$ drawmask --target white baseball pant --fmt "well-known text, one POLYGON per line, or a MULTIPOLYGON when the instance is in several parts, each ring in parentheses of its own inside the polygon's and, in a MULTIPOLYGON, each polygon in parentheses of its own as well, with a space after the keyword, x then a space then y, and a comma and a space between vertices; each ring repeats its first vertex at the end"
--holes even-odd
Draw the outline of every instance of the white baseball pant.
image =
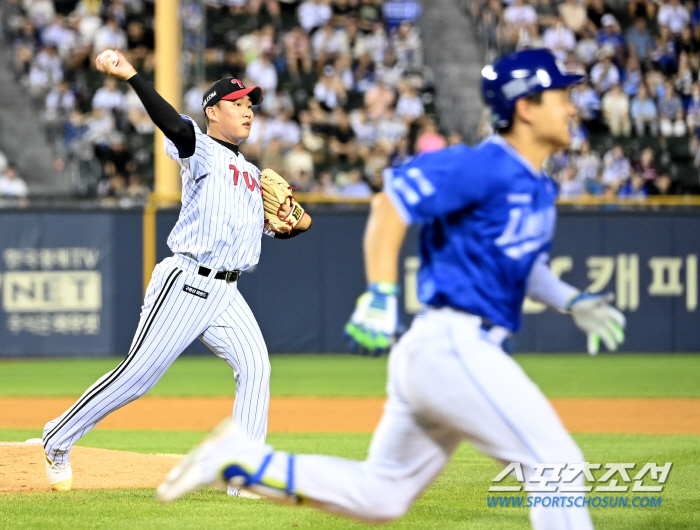
MULTIPOLYGON (((479 449, 503 463, 518 462, 522 464, 525 480, 533 475, 535 463, 581 463, 583 455, 540 390, 502 349, 490 341, 480 326, 480 318, 447 308, 427 310, 416 318, 411 328, 390 353, 388 396, 383 416, 374 435, 367 460, 360 462, 319 455, 295 455, 292 473, 288 470, 289 455, 276 451, 263 476, 286 484, 293 475, 294 490, 315 506, 325 510, 372 522, 385 522, 403 515, 418 496, 442 470, 461 441, 468 440, 479 449)), ((530 510, 531 525, 538 530, 582 530, 593 528, 587 508, 544 508, 539 506, 530 510)))
POLYGON ((269 403, 269 388, 270 366, 267 350, 257 322, 235 283, 214 279, 215 270, 206 277, 198 274, 199 264, 188 258, 178 254, 164 260, 155 267, 146 294, 139 324, 128 355, 116 368, 103 376, 86 391, 71 408, 45 426, 43 437, 44 448, 49 458, 56 462, 67 462, 72 445, 109 414, 140 397, 153 387, 179 355, 194 339, 199 338, 215 353, 226 361, 234 371, 236 391, 232 417, 240 423, 251 438, 262 443, 266 438, 269 403))

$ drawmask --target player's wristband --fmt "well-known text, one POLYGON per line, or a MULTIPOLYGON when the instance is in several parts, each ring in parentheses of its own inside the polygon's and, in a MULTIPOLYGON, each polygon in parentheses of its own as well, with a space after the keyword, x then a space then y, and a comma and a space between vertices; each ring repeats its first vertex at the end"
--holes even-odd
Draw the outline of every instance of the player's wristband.
POLYGON ((376 294, 393 295, 398 295, 399 290, 397 284, 393 282, 385 281, 381 281, 370 284, 368 290, 376 294))

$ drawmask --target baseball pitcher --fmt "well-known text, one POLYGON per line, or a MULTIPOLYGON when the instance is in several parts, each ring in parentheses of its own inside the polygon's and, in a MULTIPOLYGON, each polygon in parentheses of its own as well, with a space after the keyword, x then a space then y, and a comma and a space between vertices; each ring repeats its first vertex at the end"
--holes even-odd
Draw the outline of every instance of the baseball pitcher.
POLYGON ((310 228, 312 219, 295 200, 286 181, 272 170, 262 171, 244 159, 237 146, 248 137, 254 120, 253 106, 263 102, 263 90, 259 87, 245 87, 239 79, 226 78, 215 82, 204 95, 202 104, 208 127, 205 135, 190 117, 180 115, 136 71, 120 52, 106 51, 95 60, 98 70, 130 82, 153 121, 164 133, 166 154, 180 164, 182 181, 182 206, 179 218, 168 239, 173 255, 157 265, 147 289, 139 323, 128 355, 118 366, 91 386, 70 409, 46 425, 43 435, 47 474, 53 490, 68 491, 73 486, 69 454, 74 443, 109 414, 141 396, 151 389, 184 349, 197 337, 234 369, 236 388, 233 416, 251 438, 264 444, 267 429, 270 367, 266 346, 255 318, 237 287, 240 275, 259 261, 262 233, 278 238, 294 237, 310 228))

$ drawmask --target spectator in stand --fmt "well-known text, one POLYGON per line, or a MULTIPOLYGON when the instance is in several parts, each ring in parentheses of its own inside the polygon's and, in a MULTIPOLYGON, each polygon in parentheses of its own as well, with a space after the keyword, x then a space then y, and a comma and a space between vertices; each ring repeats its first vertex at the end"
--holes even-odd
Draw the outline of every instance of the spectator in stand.
POLYGON ((573 31, 565 26, 561 18, 555 15, 551 28, 550 26, 543 34, 543 40, 545 47, 549 48, 560 61, 566 61, 569 52, 573 51, 576 46, 576 39, 573 31))
POLYGON ((580 152, 572 156, 571 165, 576 169, 576 179, 586 184, 589 181, 594 181, 597 177, 601 169, 601 156, 595 151, 591 150, 590 143, 586 140, 581 145, 580 152))
POLYGON ((698 131, 700 128, 700 83, 694 82, 691 91, 691 96, 687 111, 687 120, 688 130, 698 136, 698 131))
POLYGON ((698 56, 700 53, 700 40, 693 36, 693 32, 691 26, 685 26, 680 35, 675 42, 677 52, 680 54, 684 52, 688 54, 694 66, 693 68, 697 71, 698 61, 698 56))
POLYGON ((377 83, 370 88, 365 92, 364 103, 369 120, 375 121, 382 117, 394 105, 395 94, 388 85, 381 80, 378 80, 377 83))
POLYGON ((690 67, 688 55, 686 52, 681 52, 679 56, 678 71, 675 78, 674 87, 677 93, 681 98, 684 108, 686 108, 690 101, 691 91, 692 88, 694 75, 690 67))
POLYGON ((588 18, 583 3, 576 0, 564 0, 566 1, 558 5, 559 14, 565 25, 577 35, 582 35, 584 29, 588 23, 588 18))
POLYGON ((270 168, 279 173, 283 172, 284 162, 284 156, 282 150, 282 144, 279 138, 272 138, 262 152, 260 159, 260 166, 266 168, 270 168))
POLYGON ((127 36, 125 31, 121 29, 120 25, 115 17, 109 17, 104 25, 95 32, 93 43, 93 58, 102 52, 108 49, 116 49, 123 50, 127 48, 128 42, 127 36))
POLYGON ((652 53, 653 64, 659 68, 667 76, 674 75, 677 69, 677 55, 675 43, 670 33, 670 30, 665 26, 661 26, 659 30, 659 34, 656 40, 655 48, 652 53))
POLYGON ((369 32, 379 24, 383 29, 381 7, 377 1, 373 0, 360 0, 358 10, 358 17, 357 21, 359 29, 364 32, 369 32))
POLYGON ((631 117, 634 124, 636 135, 640 137, 644 136, 646 130, 653 136, 658 136, 659 126, 657 109, 653 100, 648 97, 648 91, 646 85, 641 84, 639 88, 638 95, 632 100, 631 109, 631 117))
POLYGON ((44 27, 41 33, 41 40, 44 45, 56 47, 62 59, 68 59, 72 49, 75 44, 76 37, 72 30, 68 27, 66 17, 57 14, 52 23, 44 27))
POLYGON ((65 122, 68 118, 70 114, 76 107, 76 100, 75 95, 71 89, 70 85, 67 81, 63 80, 56 86, 50 90, 45 99, 45 113, 44 117, 46 122, 52 128, 55 126, 62 129, 65 122))
POLYGON ((396 148, 390 157, 390 165, 393 167, 401 165, 409 161, 413 157, 410 153, 410 145, 408 137, 404 137, 397 143, 396 148))
POLYGON ((582 36, 577 43, 575 53, 575 57, 588 68, 592 66, 600 55, 600 48, 593 32, 589 29, 584 28, 582 36))
POLYGON ((327 24, 330 20, 332 15, 332 11, 327 0, 306 0, 298 7, 298 17, 300 25, 308 35, 317 29, 327 24))
POLYGON ((652 69, 647 71, 645 78, 649 96, 657 100, 657 101, 664 96, 664 83, 666 79, 660 70, 656 69, 652 69))
POLYGON ((56 85, 62 81, 64 76, 62 62, 57 49, 55 46, 44 46, 34 58, 31 62, 27 81, 29 86, 29 91, 32 96, 39 99, 44 98, 50 88, 56 85))
POLYGON ((687 133, 684 118, 684 111, 681 99, 675 92, 673 85, 669 79, 664 84, 664 96, 659 100, 658 107, 660 119, 660 131, 663 136, 682 136, 687 133))
POLYGON ((145 200, 150 193, 150 188, 143 183, 142 178, 140 174, 135 172, 129 174, 127 181, 129 183, 125 192, 126 195, 135 199, 140 199, 145 200))
POLYGON ((627 3, 629 17, 634 19, 643 18, 651 20, 654 19, 657 11, 657 5, 655 0, 629 0, 627 3))
POLYGON ((545 45, 539 31, 539 27, 536 25, 522 27, 518 31, 518 35, 516 45, 516 50, 543 48, 545 45))
POLYGON ((613 14, 609 7, 605 4, 604 0, 591 0, 588 2, 587 13, 588 18, 596 29, 599 30, 603 27, 603 23, 602 19, 605 14, 613 14))
POLYGON ((307 74, 312 71, 313 65, 311 55, 310 40, 300 27, 296 26, 285 35, 283 40, 286 57, 286 65, 290 74, 294 78, 299 75, 300 71, 307 74))
POLYGON ((582 121, 587 124, 590 130, 590 122, 596 121, 600 116, 601 103, 600 98, 596 92, 589 84, 583 83, 573 88, 572 93, 572 100, 582 121))
POLYGON ((597 92, 602 95, 620 82, 620 75, 619 70, 612 60, 613 50, 609 47, 601 49, 601 60, 593 66, 590 74, 590 78, 597 92))
POLYGON ((19 175, 16 167, 12 164, 8 164, 3 174, 0 175, 0 196, 7 197, 26 197, 29 192, 27 184, 19 175))
POLYGON ((363 108, 352 111, 350 115, 350 120, 358 145, 365 145, 370 146, 375 144, 377 136, 376 125, 368 118, 366 110, 363 108))
POLYGON ((125 110, 126 102, 124 93, 119 90, 116 79, 108 76, 105 79, 102 87, 97 90, 94 95, 91 104, 93 109, 104 109, 108 111, 116 111, 120 112, 125 110))
POLYGON ((700 7, 692 0, 685 0, 685 6, 690 16, 690 25, 695 26, 700 24, 700 7))
POLYGON ((47 95, 45 100, 44 121, 48 138, 52 145, 54 153, 58 158, 62 158, 64 154, 64 143, 63 136, 66 122, 68 121, 70 114, 76 109, 76 99, 68 82, 64 80, 51 90, 47 95))
POLYGON ((537 14, 537 19, 538 25, 548 27, 554 25, 556 16, 558 18, 558 11, 557 6, 553 5, 552 0, 533 0, 533 6, 537 14))
POLYGON ((623 64, 626 54, 627 48, 627 44, 623 35, 621 34, 619 25, 614 15, 608 13, 603 16, 601 20, 604 27, 598 33, 597 37, 598 43, 601 48, 611 48, 619 64, 623 64))
POLYGON ((314 174, 314 162, 311 153, 305 149, 303 144, 299 141, 285 156, 283 162, 284 174, 292 185, 296 185, 297 182, 307 177, 313 180, 314 174))
POLYGON ((154 36, 151 30, 147 31, 142 22, 138 20, 133 20, 128 23, 126 30, 127 36, 127 49, 125 54, 127 58, 138 71, 142 70, 147 59, 153 53, 154 47, 154 36))
POLYGON ((641 176, 644 181, 652 181, 658 177, 658 171, 655 162, 655 155, 653 149, 650 147, 646 147, 642 152, 639 159, 634 164, 634 171, 641 176))
POLYGON ((602 99, 602 109, 604 120, 610 131, 613 136, 629 136, 631 131, 629 97, 622 89, 621 84, 616 84, 602 99))
POLYGON ((631 97, 633 97, 637 94, 639 85, 642 80, 642 74, 639 62, 634 56, 630 56, 627 61, 624 74, 623 89, 625 93, 631 97))
POLYGON ((646 189, 645 182, 641 175, 638 172, 634 171, 631 176, 620 189, 618 195, 621 199, 638 200, 643 200, 648 196, 646 189))
POLYGON ((585 187, 582 181, 578 180, 577 177, 576 170, 571 166, 566 166, 561 173, 559 198, 565 200, 575 199, 585 194, 585 187))
POLYGON ((275 93, 278 82, 278 75, 275 67, 268 52, 263 52, 255 59, 248 64, 244 76, 252 81, 250 85, 258 85, 267 93, 275 93))
POLYGON ((535 26, 537 23, 537 14, 533 6, 528 3, 524 0, 514 0, 512 4, 507 7, 504 11, 503 17, 504 23, 503 31, 506 39, 511 42, 515 42, 519 34, 521 28, 525 28, 529 26, 535 26))
POLYGON ((281 142, 281 147, 286 150, 297 144, 301 141, 301 131, 299 126, 292 118, 293 113, 288 110, 280 110, 275 116, 266 120, 263 136, 263 145, 265 146, 273 139, 277 139, 281 142))
POLYGON ((399 97, 396 106, 396 114, 408 124, 414 121, 424 115, 424 107, 421 99, 416 90, 408 80, 404 79, 399 84, 399 97))
POLYGON ((357 149, 355 141, 355 134, 352 128, 348 114, 342 109, 338 109, 334 112, 335 124, 329 128, 329 145, 330 151, 333 155, 341 160, 346 161, 350 158, 354 157, 357 149))
POLYGON ((386 84, 395 89, 397 88, 399 83, 404 75, 406 71, 405 65, 399 63, 392 49, 388 49, 385 54, 383 60, 375 65, 376 79, 381 80, 386 84))
POLYGON ((630 51, 634 53, 641 64, 642 62, 645 66, 650 59, 652 52, 655 46, 654 40, 649 33, 647 27, 647 22, 645 18, 641 17, 635 19, 634 26, 628 30, 626 37, 630 47, 630 51))
POLYGON ((346 35, 344 29, 337 28, 331 23, 329 23, 317 30, 311 38, 311 48, 313 58, 317 65, 323 65, 327 63, 330 58, 340 53, 346 53, 348 50, 346 35))
POLYGON ((667 173, 659 175, 654 181, 647 183, 647 188, 649 195, 665 196, 678 194, 679 190, 677 183, 673 181, 667 173))
POLYGON ((397 31, 391 36, 390 41, 398 62, 405 70, 419 70, 423 63, 423 56, 422 43, 417 28, 407 21, 403 21, 399 26, 397 31))
POLYGON ((445 138, 439 132, 433 119, 425 116, 422 128, 417 138, 414 151, 417 153, 422 153, 434 151, 445 148, 447 144, 445 138))
POLYGON ((377 122, 377 144, 381 146, 385 152, 391 152, 398 141, 408 134, 408 128, 404 122, 395 113, 393 109, 389 109, 377 122))
POLYGON ((573 151, 579 151, 584 141, 586 141, 588 137, 588 132, 586 128, 582 123, 579 114, 574 114, 571 119, 569 128, 570 132, 570 143, 569 148, 573 151))
POLYGON ((319 80, 314 87, 314 96, 318 102, 322 104, 326 110, 332 110, 347 103, 347 92, 342 82, 331 65, 328 65, 323 68, 323 72, 319 80))
POLYGON ((603 166, 602 183, 606 186, 611 186, 616 190, 631 176, 631 169, 629 160, 625 157, 623 147, 619 144, 615 144, 611 150, 607 152, 603 158, 603 166))
POLYGON ((358 199, 369 198, 372 194, 372 188, 362 179, 362 175, 360 169, 353 169, 346 173, 346 182, 340 187, 340 196, 345 198, 358 199))
POLYGON ((681 4, 679 0, 669 0, 661 6, 658 12, 657 21, 659 25, 668 27, 671 33, 675 35, 680 35, 684 27, 688 25, 690 21, 690 15, 687 9, 681 4))

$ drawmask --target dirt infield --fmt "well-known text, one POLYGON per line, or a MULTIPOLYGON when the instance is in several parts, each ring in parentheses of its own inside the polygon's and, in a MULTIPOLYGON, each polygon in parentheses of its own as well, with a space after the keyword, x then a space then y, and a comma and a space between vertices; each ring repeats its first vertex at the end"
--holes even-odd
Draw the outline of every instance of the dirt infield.
MULTIPOLYGON (((691 434, 700 435, 700 399, 578 399, 552 399, 553 404, 568 429, 575 433, 691 434)), ((384 400, 372 398, 272 398, 270 409, 269 432, 372 432, 380 417, 384 400)), ((89 489, 155 487, 179 458, 175 455, 150 455, 75 446, 71 453, 71 462, 74 472, 74 489, 89 489)), ((208 430, 231 413, 233 402, 232 398, 142 398, 107 417, 97 428, 104 429, 169 430, 208 430)), ((50 492, 44 469, 43 450, 40 444, 0 443, 0 493, 17 492, 50 492)), ((75 398, 0 398, 0 428, 40 428, 49 420, 59 415, 75 402, 75 398)))
MULTIPOLYGON (((74 489, 109 489, 143 487, 156 487, 167 473, 181 457, 170 455, 150 455, 75 446, 71 452, 71 464, 74 475, 74 489)), ((0 493, 21 492, 50 492, 51 490, 46 478, 43 448, 41 444, 12 443, 0 443, 0 493)))
MULTIPOLYGON (((551 400, 568 430, 575 433, 685 434, 700 435, 700 399, 610 399, 574 398, 551 400)), ((271 400, 269 423, 269 432, 372 432, 380 417, 384 400, 375 398, 306 398, 278 397, 271 400)), ((233 398, 150 398, 146 397, 132 403, 107 417, 97 428, 105 429, 166 430, 209 430, 223 418, 232 414, 233 398)), ((0 398, 0 428, 40 428, 48 421, 58 416, 75 402, 75 398, 0 398)))

